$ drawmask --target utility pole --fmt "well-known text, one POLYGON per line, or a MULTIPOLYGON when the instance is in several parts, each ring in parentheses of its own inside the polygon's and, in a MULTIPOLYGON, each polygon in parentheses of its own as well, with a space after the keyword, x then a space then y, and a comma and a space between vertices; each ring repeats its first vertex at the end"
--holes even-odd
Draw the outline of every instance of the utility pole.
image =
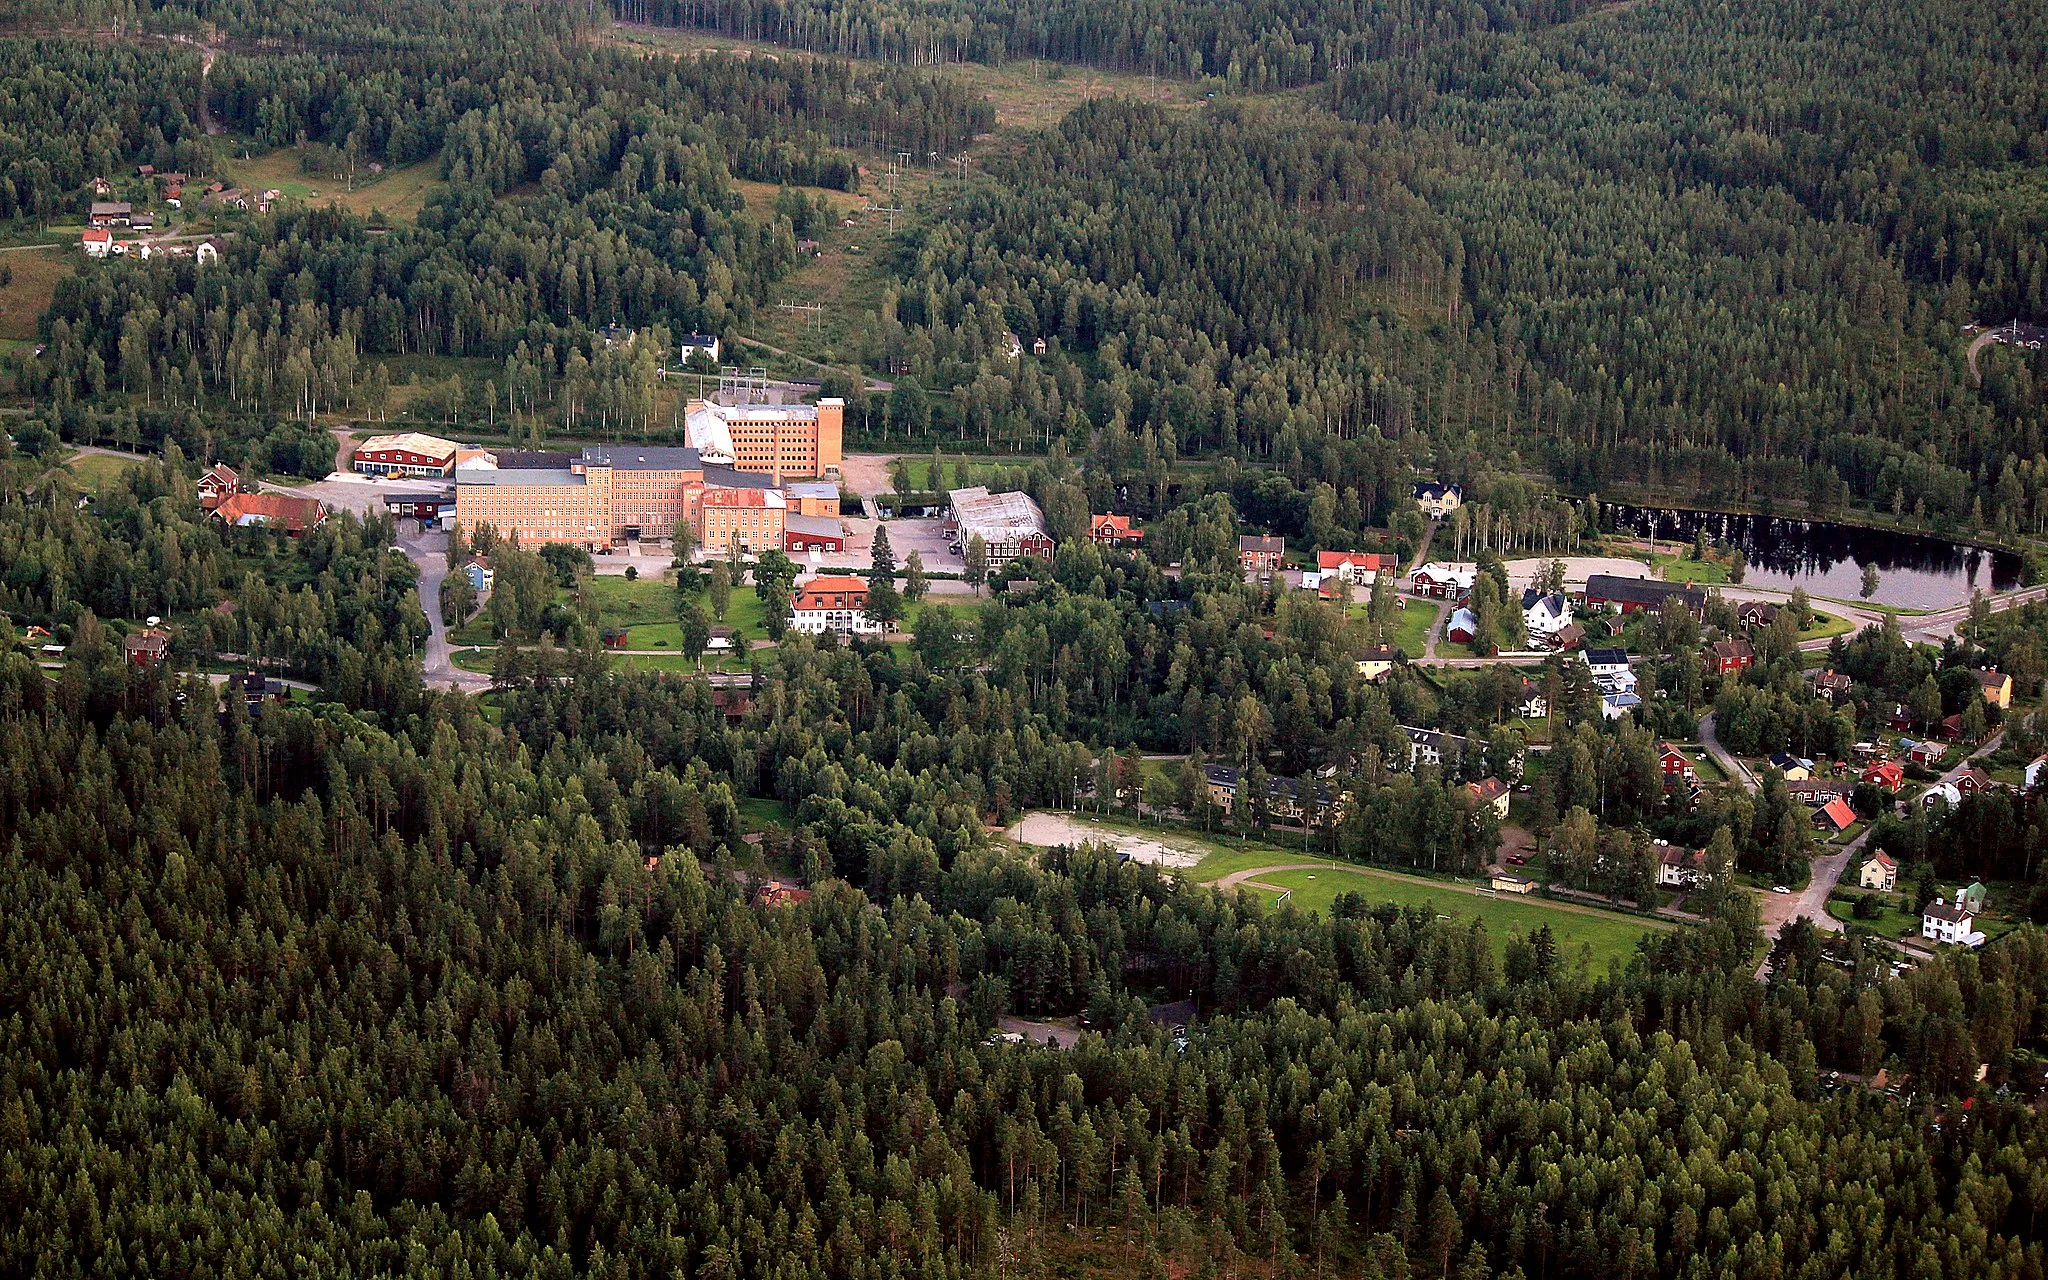
POLYGON ((811 304, 777 303, 778 310, 808 313, 809 317, 806 324, 814 330, 821 319, 823 308, 821 304, 811 304))

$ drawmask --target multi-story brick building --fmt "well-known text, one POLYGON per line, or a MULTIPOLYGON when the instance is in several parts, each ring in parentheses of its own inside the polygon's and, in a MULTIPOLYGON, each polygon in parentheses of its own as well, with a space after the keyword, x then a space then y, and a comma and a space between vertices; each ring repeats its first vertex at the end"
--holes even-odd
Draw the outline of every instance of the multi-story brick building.
POLYGON ((530 546, 548 542, 566 542, 592 548, 640 539, 669 537, 680 522, 689 525, 698 544, 716 554, 755 553, 782 546, 785 504, 771 477, 705 461, 694 448, 639 446, 592 446, 558 466, 464 466, 456 470, 455 523, 469 529, 486 523, 530 546))
POLYGON ((813 405, 723 405, 709 401, 692 401, 685 410, 689 443, 706 461, 769 474, 779 479, 838 475, 843 460, 844 400, 830 396, 813 405))

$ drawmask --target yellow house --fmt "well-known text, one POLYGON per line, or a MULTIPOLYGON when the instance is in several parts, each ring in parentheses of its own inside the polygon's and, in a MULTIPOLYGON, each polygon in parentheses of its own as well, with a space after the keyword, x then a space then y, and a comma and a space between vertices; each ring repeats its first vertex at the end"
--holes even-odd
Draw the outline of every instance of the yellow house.
POLYGON ((1367 648, 1356 661, 1356 672, 1371 682, 1377 682, 1392 671, 1394 664, 1394 649, 1389 645, 1382 644, 1367 648))
POLYGON ((2012 697, 2012 682, 2010 676, 1995 669, 1976 672, 1976 676, 1986 702, 2003 710, 2010 709, 2012 697))
POLYGON ((1859 883, 1864 888, 1884 892, 1893 892, 1896 886, 1897 866, 1888 854, 1881 850, 1874 853, 1862 866, 1859 877, 1859 883))

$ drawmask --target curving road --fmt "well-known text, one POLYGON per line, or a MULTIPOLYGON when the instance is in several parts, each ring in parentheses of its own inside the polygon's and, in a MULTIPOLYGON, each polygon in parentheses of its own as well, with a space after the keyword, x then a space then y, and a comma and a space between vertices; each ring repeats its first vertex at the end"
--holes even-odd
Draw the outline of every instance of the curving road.
POLYGON ((430 622, 430 633, 422 655, 423 679, 430 686, 474 693, 488 690, 492 683, 490 675, 463 670, 453 662, 453 647, 441 615, 440 589, 446 573, 447 532, 429 531, 400 539, 400 545, 418 569, 420 603, 430 622))

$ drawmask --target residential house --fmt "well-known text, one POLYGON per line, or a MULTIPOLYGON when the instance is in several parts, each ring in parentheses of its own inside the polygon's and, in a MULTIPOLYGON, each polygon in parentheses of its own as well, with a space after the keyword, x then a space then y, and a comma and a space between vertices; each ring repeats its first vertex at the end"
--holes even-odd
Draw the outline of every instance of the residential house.
POLYGON ((200 477, 196 486, 201 505, 206 511, 213 511, 228 499, 242 492, 240 477, 235 469, 225 464, 216 464, 200 477))
POLYGON ((1810 807, 1819 807, 1836 798, 1848 798, 1851 789, 1840 783, 1809 778, 1805 780, 1788 782, 1786 789, 1791 798, 1810 807))
POLYGON ((1705 590, 1691 584, 1669 583, 1643 578, 1595 574, 1588 577, 1584 597, 1588 609, 1606 610, 1625 614, 1660 608, 1666 599, 1675 597, 1696 617, 1703 616, 1707 598, 1705 590))
POLYGON ((1838 796, 1815 811, 1814 818, 1816 825, 1834 834, 1838 834, 1848 829, 1857 819, 1853 810, 1844 798, 1838 796))
POLYGON ((1573 621, 1562 628, 1551 637, 1552 646, 1559 650, 1569 650, 1582 645, 1586 639, 1586 630, 1579 622, 1573 621))
POLYGON ((1759 601, 1746 601, 1739 604, 1737 608, 1738 625, 1745 631, 1771 625, 1775 620, 1778 608, 1775 604, 1759 601))
POLYGON ((1460 486, 1434 481, 1426 481, 1415 484, 1412 496, 1419 509, 1431 519, 1441 519, 1462 505, 1462 490, 1460 486))
POLYGON ((1394 666, 1395 652, 1391 645, 1383 644, 1369 647, 1362 652, 1356 663, 1357 672, 1371 682, 1377 682, 1391 672, 1394 666))
POLYGON ((1755 655, 1753 647, 1746 638, 1736 637, 1715 641, 1709 648, 1709 661, 1718 674, 1724 677, 1738 674, 1754 665, 1755 655))
POLYGON ((1926 767, 1937 763, 1947 754, 1948 748, 1945 743, 1929 740, 1909 744, 1907 748, 1907 755, 1912 762, 1926 767))
POLYGON ((325 521, 327 511, 317 499, 268 493, 240 493, 230 497, 213 510, 213 516, 234 527, 259 527, 280 530, 295 538, 325 521))
POLYGON ((109 229, 97 227, 88 227, 81 233, 81 247, 85 255, 91 258, 102 259, 111 256, 113 245, 113 233, 109 229))
POLYGON ((1990 790, 1995 785, 1987 772, 1978 766, 1970 766, 1961 770, 1953 776, 1952 781, 1960 793, 1965 796, 1982 793, 1990 790))
POLYGON ((777 880, 770 880, 757 891, 755 898, 756 905, 766 908, 794 905, 806 901, 812 896, 810 890, 777 880))
POLYGON ((730 653, 736 650, 738 633, 733 626, 724 624, 714 624, 709 630, 706 645, 707 652, 716 653, 730 653))
POLYGON ((692 332, 684 335, 676 341, 676 357, 679 364, 685 362, 692 356, 701 354, 714 365, 720 361, 722 347, 720 339, 716 336, 692 332))
POLYGON ((1935 783, 1919 797, 1919 803, 1923 809, 1935 809, 1940 807, 1953 808, 1961 805, 1962 793, 1955 784, 1945 781, 1935 783))
POLYGON ((239 675, 230 676, 226 683, 230 691, 242 697, 246 708, 251 716, 261 715, 263 704, 288 702, 292 696, 291 686, 281 679, 266 676, 256 671, 248 671, 239 675))
POLYGON ((2036 758, 2026 766, 2023 782, 2025 790, 2031 791, 2048 776, 2048 754, 2036 758))
POLYGON ((1667 786, 1676 778, 1688 781, 1694 780, 1697 776, 1695 767, 1690 759, 1669 742, 1659 743, 1660 763, 1660 770, 1667 786))
POLYGON ((1633 692, 1617 692, 1604 694, 1601 700, 1601 713, 1604 719, 1616 720, 1621 718, 1642 705, 1642 700, 1639 695, 1633 692))
POLYGON ((1893 859, 1883 850, 1877 850, 1865 861, 1859 872, 1859 883, 1863 888, 1887 893, 1895 891, 1897 882, 1897 866, 1893 859))
POLYGON ((815 634, 830 631, 842 633, 876 634, 886 630, 885 625, 866 618, 864 611, 867 602, 868 584, 864 578, 842 574, 817 576, 797 586, 792 599, 791 629, 815 634))
POLYGON ((1886 760, 1872 764, 1862 771, 1859 781, 1872 785, 1886 792, 1895 794, 1903 787, 1905 780, 1904 767, 1898 761, 1886 760))
POLYGON ((1959 908, 1974 914, 1981 913, 1985 906, 1987 895, 1987 888, 1980 882, 1973 882, 1958 890, 1955 903, 1959 908))
POLYGON ((1983 945, 1986 935, 1976 929, 1974 919, 1978 908, 1968 905, 1967 891, 1958 891, 1957 902, 1939 901, 1930 904, 1923 913, 1921 936, 1938 943, 1946 943, 1975 948, 1983 945))
POLYGON ((1512 796, 1508 784, 1497 778, 1490 776, 1481 780, 1466 784, 1465 790, 1472 798, 1477 806, 1489 807, 1497 819, 1507 819, 1512 796))
POLYGON ((1696 887, 1706 879, 1706 851, 1702 849, 1693 850, 1659 841, 1661 846, 1656 883, 1661 887, 1688 889, 1696 887))
POLYGON ((89 207, 88 225, 93 228, 129 227, 134 213, 129 202, 111 201, 92 201, 89 207))
POLYGON ((474 590, 479 594, 489 591, 494 583, 494 569, 489 559, 482 556, 472 556, 462 564, 462 572, 474 590))
POLYGON ((1979 671, 1975 673, 1983 696, 1986 702, 2003 710, 2010 709, 2013 689, 2011 677, 1995 669, 1979 671))
POLYGON ((1260 572, 1278 570, 1284 553, 1284 538, 1271 535, 1241 535, 1239 539, 1239 549, 1241 568, 1247 572, 1260 572))
POLYGON ((1461 757, 1465 739, 1433 730, 1402 726, 1402 731, 1410 740, 1410 772, 1427 766, 1443 767, 1447 764, 1454 768, 1461 757))
POLYGON ((1328 576, 1333 574, 1355 586, 1370 586, 1380 573, 1393 573, 1398 567, 1398 558, 1391 554, 1349 551, 1319 551, 1317 569, 1328 576))
POLYGON ((1496 873, 1490 877, 1489 887, 1498 893, 1532 894, 1538 886, 1536 880, 1507 873, 1496 873))
POLYGON ((1130 516, 1112 514, 1090 515, 1089 537, 1096 545, 1113 546, 1141 542, 1145 531, 1133 528, 1130 516))
POLYGON ((1944 716, 1937 726, 1936 730, 1939 736, 1945 740, 1951 742, 1960 741, 1964 736, 1961 713, 1944 716))
POLYGON ((1544 593, 1532 587, 1524 591, 1521 602, 1526 631, 1531 640, 1555 645, 1557 635, 1572 622, 1572 607, 1568 598, 1562 592, 1544 593))
POLYGON ((1416 567, 1411 576, 1411 594, 1441 599, 1461 599, 1470 592, 1477 576, 1477 564, 1469 562, 1432 562, 1416 567))
POLYGON ((131 664, 145 666, 162 662, 168 655, 170 638, 168 631, 158 627, 148 627, 139 632, 128 634, 123 639, 123 651, 126 658, 131 664))
POLYGON ((1596 680, 1606 677, 1612 677, 1631 674, 1629 658, 1625 650, 1618 648, 1584 649, 1582 659, 1596 680))
POLYGON ((1542 685, 1524 676, 1520 689, 1520 702, 1517 708, 1522 719, 1543 719, 1549 714, 1547 696, 1542 685))
POLYGON ((1831 668, 1807 673, 1814 686, 1816 695, 1832 703, 1848 695, 1853 686, 1853 680, 1847 674, 1835 672, 1831 668))
POLYGON ((1812 777, 1813 762, 1793 755, 1786 751, 1779 751, 1769 756, 1769 763, 1781 772, 1787 782, 1803 781, 1812 777))
POLYGON ((1470 644, 1478 638, 1479 625, 1476 616, 1470 609, 1461 606, 1452 612, 1446 628, 1446 638, 1453 642, 1470 644))

